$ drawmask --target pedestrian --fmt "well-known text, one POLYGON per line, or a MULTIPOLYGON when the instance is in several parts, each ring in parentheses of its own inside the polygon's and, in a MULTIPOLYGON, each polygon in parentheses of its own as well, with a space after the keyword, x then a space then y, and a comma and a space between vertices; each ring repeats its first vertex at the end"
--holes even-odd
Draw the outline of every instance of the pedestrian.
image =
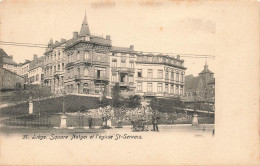
POLYGON ((159 116, 154 113, 154 115, 152 117, 153 131, 155 131, 159 132, 158 126, 158 122, 159 116))
POLYGON ((89 129, 92 128, 92 124, 93 118, 92 120, 91 114, 88 119, 89 127, 89 129))

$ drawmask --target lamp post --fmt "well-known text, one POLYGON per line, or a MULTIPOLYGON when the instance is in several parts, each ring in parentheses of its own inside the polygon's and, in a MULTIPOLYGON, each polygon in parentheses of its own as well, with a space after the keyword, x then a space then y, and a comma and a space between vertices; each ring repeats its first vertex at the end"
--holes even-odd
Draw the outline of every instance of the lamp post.
POLYGON ((66 122, 67 116, 65 114, 65 94, 66 94, 64 90, 63 92, 63 113, 61 117, 61 121, 60 126, 62 128, 66 128, 67 126, 66 122))
POLYGON ((62 110, 65 115, 65 97, 66 93, 64 89, 62 93, 63 97, 63 105, 62 110))
POLYGON ((197 126, 198 124, 198 116, 196 112, 196 101, 197 103, 196 98, 197 94, 198 93, 194 92, 194 112, 192 122, 192 126, 197 126))

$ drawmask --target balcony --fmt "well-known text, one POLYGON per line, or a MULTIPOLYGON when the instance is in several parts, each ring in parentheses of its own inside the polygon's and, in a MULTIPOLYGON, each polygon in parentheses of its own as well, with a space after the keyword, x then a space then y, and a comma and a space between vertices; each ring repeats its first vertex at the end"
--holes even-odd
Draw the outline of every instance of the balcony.
POLYGON ((70 63, 66 64, 66 68, 69 67, 73 66, 74 64, 74 62, 68 62, 70 63))
POLYGON ((120 72, 118 73, 133 73, 134 72, 134 68, 123 67, 119 67, 116 69, 120 72))
POLYGON ((92 62, 91 58, 87 58, 89 59, 85 59, 82 61, 86 64, 91 64, 92 62))
POLYGON ((54 77, 55 76, 58 77, 58 76, 63 74, 65 72, 60 70, 58 71, 59 70, 53 72, 54 77))
POLYGON ((74 75, 74 79, 76 82, 80 81, 81 77, 80 75, 74 75))
POLYGON ((93 78, 97 81, 108 81, 110 79, 106 76, 97 76, 97 75, 93 78))
POLYGON ((129 86, 129 82, 119 82, 119 86, 129 86))

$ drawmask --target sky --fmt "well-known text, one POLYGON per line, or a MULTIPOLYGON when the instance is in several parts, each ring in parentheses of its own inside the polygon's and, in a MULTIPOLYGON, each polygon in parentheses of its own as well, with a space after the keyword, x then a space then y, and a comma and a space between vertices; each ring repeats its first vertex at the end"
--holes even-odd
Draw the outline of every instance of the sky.
MULTIPOLYGON (((105 36, 110 34, 113 46, 119 46, 128 47, 133 44, 136 51, 140 51, 170 53, 185 54, 215 55, 215 47, 216 39, 215 35, 217 24, 215 21, 217 13, 214 3, 199 1, 200 2, 186 1, 182 2, 176 1, 140 1, 130 1, 126 0, 122 1, 83 1, 79 0, 73 1, 51 1, 47 0, 35 1, 14 1, 10 0, 2 2, 0 9, 1 33, 0 40, 7 42, 47 44, 51 38, 60 41, 61 38, 70 39, 74 31, 79 31, 86 11, 86 14, 91 34, 105 36)), ((23 62, 27 59, 32 60, 34 53, 41 57, 46 49, 40 48, 9 46, 0 44, 0 47, 4 49, 8 55, 13 55, 14 59, 18 63, 23 62)), ((191 74, 195 76, 202 71, 206 60, 210 70, 214 72, 216 68, 215 59, 195 58, 190 58, 180 57, 185 60, 184 64, 187 68, 186 75, 191 74)))

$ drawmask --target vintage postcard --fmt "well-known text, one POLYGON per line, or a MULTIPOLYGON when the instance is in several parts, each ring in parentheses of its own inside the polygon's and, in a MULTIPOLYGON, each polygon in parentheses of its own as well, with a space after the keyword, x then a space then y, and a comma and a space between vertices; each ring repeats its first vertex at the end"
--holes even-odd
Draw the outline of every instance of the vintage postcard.
POLYGON ((0 125, 0 165, 256 165, 260 165, 259 144, 259 5, 257 1, 196 1, 184 0, 162 1, 158 0, 90 1, 78 0, 74 1, 24 0, 26 1, 4 0, 0 4, 0 60, 1 64, 0 125))

